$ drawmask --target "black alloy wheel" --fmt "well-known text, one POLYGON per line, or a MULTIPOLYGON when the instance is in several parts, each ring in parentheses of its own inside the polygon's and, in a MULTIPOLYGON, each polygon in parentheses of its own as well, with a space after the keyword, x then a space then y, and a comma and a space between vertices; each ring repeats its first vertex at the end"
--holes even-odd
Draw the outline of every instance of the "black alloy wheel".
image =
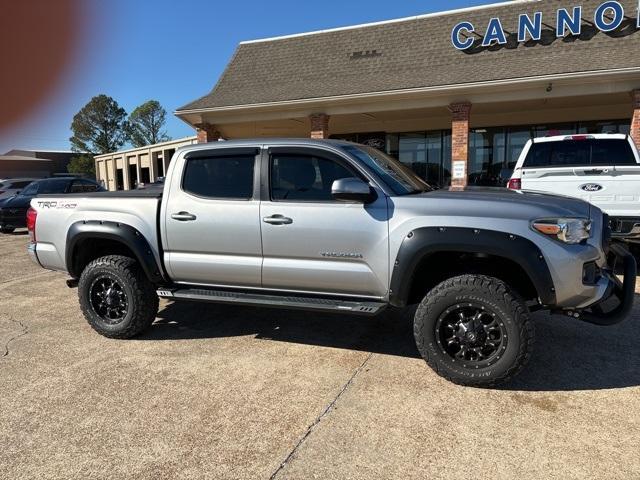
POLYGON ((108 275, 104 275, 96 278, 91 285, 89 294, 92 308, 95 313, 108 324, 115 325, 123 321, 128 311, 129 300, 121 284, 113 277, 108 275))
POLYGON ((442 351, 453 359, 462 362, 464 367, 480 368, 491 364, 500 359, 507 347, 507 333, 502 319, 495 313, 489 309, 477 303, 462 303, 450 307, 441 314, 436 323, 436 340, 442 351))

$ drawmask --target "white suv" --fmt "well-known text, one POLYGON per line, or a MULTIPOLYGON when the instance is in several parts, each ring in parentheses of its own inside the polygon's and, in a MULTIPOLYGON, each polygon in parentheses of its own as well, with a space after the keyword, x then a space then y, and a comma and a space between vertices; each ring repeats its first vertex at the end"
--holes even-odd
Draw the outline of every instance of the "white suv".
POLYGON ((534 139, 527 142, 517 162, 512 176, 508 184, 509 189, 547 192, 581 198, 597 206, 609 215, 613 236, 629 241, 640 242, 640 162, 637 150, 630 136, 622 134, 590 134, 582 135, 554 136, 534 139))

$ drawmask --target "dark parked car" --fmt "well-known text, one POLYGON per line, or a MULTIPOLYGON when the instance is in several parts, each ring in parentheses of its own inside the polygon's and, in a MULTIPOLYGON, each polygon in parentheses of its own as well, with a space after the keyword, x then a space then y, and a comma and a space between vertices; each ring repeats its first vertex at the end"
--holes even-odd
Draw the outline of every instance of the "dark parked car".
POLYGON ((31 201, 36 195, 43 194, 63 194, 102 191, 105 189, 92 180, 82 178, 68 177, 59 177, 40 180, 32 182, 18 194, 9 198, 0 201, 0 232, 5 233, 11 233, 17 228, 26 227, 26 213, 29 207, 31 201))

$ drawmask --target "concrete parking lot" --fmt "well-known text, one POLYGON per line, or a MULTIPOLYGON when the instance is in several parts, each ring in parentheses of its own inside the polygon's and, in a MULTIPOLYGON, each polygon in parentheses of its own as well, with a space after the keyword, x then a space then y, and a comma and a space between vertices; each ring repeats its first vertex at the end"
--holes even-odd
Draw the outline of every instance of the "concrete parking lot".
POLYGON ((526 371, 504 388, 488 390, 459 387, 441 379, 417 356, 408 319, 386 314, 374 319, 283 311, 162 302, 158 318, 148 334, 131 341, 110 340, 95 334, 81 316, 75 291, 66 287, 63 274, 45 271, 32 264, 25 253, 26 234, 0 235, 0 470, 2 478, 219 478, 246 479, 501 478, 640 478, 640 310, 623 325, 604 328, 538 313, 536 351, 526 371))

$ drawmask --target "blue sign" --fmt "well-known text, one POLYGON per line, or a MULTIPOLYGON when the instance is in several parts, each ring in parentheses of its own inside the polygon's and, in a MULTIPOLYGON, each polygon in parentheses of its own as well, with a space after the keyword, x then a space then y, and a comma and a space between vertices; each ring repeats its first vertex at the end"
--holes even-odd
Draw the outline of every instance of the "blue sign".
MULTIPOLYGON (((624 6, 617 1, 610 0, 602 3, 595 10, 593 16, 593 23, 597 29, 603 32, 610 32, 620 27, 625 17, 624 6)), ((558 39, 569 35, 580 36, 582 29, 582 6, 576 6, 570 9, 561 8, 557 10, 555 22, 555 34, 558 39)), ((528 40, 539 41, 542 35, 542 27, 543 23, 542 12, 536 12, 532 15, 524 13, 518 16, 517 42, 524 42, 528 40)), ((454 47, 459 50, 465 50, 471 47, 475 43, 474 35, 480 36, 471 22, 463 21, 455 25, 451 32, 451 41, 454 47)), ((502 45, 507 43, 507 36, 499 18, 491 18, 484 30, 481 43, 482 47, 488 47, 494 45, 502 45)), ((640 29, 640 0, 637 14, 636 27, 640 29)))

